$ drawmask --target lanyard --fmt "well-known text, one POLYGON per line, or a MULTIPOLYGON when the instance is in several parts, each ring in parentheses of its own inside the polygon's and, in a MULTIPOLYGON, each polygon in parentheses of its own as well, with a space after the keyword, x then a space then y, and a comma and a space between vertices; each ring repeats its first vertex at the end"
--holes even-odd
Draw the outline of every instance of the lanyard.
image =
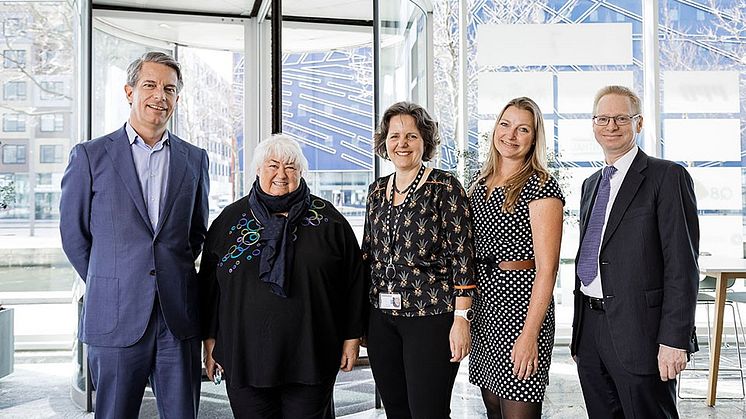
POLYGON ((396 178, 396 174, 393 175, 391 191, 389 195, 389 205, 385 222, 388 229, 388 248, 389 258, 385 273, 386 277, 389 281, 389 292, 394 287, 390 281, 396 276, 396 269, 393 262, 394 246, 394 242, 399 232, 401 215, 413 199, 414 192, 417 186, 420 182, 425 172, 425 166, 422 164, 413 182, 404 191, 408 191, 403 202, 395 210, 394 205, 394 194, 396 178), (392 219, 392 212, 397 212, 392 219))

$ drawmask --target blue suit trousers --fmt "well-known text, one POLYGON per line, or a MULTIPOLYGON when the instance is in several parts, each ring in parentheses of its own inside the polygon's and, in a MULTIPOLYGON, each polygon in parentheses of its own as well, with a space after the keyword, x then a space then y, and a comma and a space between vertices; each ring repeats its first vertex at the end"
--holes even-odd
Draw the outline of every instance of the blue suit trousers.
POLYGON ((88 346, 88 360, 95 391, 95 418, 137 418, 146 386, 148 380, 155 395, 160 418, 197 418, 201 380, 200 342, 197 337, 181 340, 177 339, 168 329, 156 298, 152 314, 144 335, 136 344, 126 347, 88 346))

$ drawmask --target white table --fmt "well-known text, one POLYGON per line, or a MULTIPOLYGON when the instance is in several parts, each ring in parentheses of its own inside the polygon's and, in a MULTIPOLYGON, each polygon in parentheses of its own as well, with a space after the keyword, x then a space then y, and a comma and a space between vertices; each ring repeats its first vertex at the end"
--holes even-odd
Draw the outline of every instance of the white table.
POLYGON ((707 256, 701 256, 699 259, 700 272, 713 277, 716 279, 715 291, 715 311, 714 326, 710 343, 711 357, 710 361, 708 389, 706 400, 707 406, 714 406, 716 398, 717 384, 720 362, 722 340, 724 307, 726 299, 726 286, 729 279, 746 279, 746 259, 726 258, 707 256))

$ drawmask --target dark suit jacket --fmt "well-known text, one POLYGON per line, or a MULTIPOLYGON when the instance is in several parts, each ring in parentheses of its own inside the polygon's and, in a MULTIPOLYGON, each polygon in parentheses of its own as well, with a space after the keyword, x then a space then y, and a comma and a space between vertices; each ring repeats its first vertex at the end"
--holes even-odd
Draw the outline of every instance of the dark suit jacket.
MULTIPOLYGON (((612 207, 600 248, 599 264, 607 319, 613 346, 626 370, 634 374, 658 374, 657 355, 660 344, 693 352, 697 350, 694 322, 699 276, 698 264, 699 228, 696 204, 692 180, 685 168, 672 162, 647 156, 641 149, 637 154, 623 182, 612 207)), ((600 170, 583 182, 580 215, 581 243, 584 235, 601 176, 600 170)), ((576 273, 575 306, 571 352, 575 355, 582 316, 582 295, 579 290, 580 282, 576 273)))
POLYGON ((62 180, 60 232, 64 251, 77 272, 86 283, 83 312, 79 327, 79 338, 86 343, 99 346, 124 347, 137 342, 143 335, 150 319, 157 291, 163 316, 170 331, 181 340, 199 335, 197 280, 194 263, 200 252, 207 231, 208 209, 208 159, 206 151, 190 144, 169 133, 170 161, 165 199, 161 206, 157 230, 152 230, 126 132, 123 127, 113 133, 75 146, 70 153, 70 161, 62 180))

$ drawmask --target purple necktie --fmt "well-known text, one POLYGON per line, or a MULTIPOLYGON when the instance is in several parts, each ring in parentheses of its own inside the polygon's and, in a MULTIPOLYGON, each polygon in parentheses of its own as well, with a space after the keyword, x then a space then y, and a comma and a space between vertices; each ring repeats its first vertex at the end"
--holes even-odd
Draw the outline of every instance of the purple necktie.
POLYGON ((586 228, 586 231, 581 244, 579 257, 577 263, 577 274, 584 286, 588 286, 596 278, 598 271, 598 264, 599 250, 605 218, 606 210, 610 195, 610 179, 617 170, 614 166, 606 166, 602 172, 602 176, 598 190, 597 196, 586 228))

